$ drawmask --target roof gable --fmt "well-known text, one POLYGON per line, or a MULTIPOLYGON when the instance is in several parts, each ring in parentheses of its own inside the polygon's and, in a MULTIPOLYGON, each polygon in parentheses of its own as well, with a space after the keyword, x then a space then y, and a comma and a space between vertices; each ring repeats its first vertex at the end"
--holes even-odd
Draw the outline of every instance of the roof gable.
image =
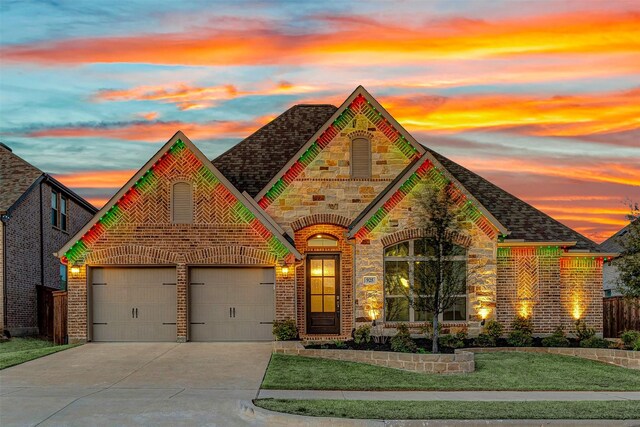
POLYGON ((338 108, 332 105, 295 105, 270 122, 216 158, 212 162, 237 189, 245 191, 253 197, 278 173, 286 163, 332 115, 338 108))
POLYGON ((399 149, 409 159, 420 157, 424 152, 424 148, 399 124, 395 120, 363 87, 359 86, 332 115, 295 154, 255 197, 261 207, 266 209, 284 190, 315 158, 353 119, 358 114, 362 114, 399 149))
POLYGON ((272 251, 282 258, 292 255, 299 259, 301 255, 267 218, 267 214, 263 211, 254 207, 252 203, 233 186, 224 176, 180 130, 129 180, 91 220, 58 251, 57 255, 62 258, 63 262, 73 262, 80 259, 91 243, 96 241, 108 228, 115 224, 125 211, 144 194, 153 189, 154 173, 165 173, 172 156, 177 155, 183 150, 189 150, 192 155, 191 159, 198 169, 198 176, 212 185, 212 191, 224 194, 236 216, 249 225, 267 242, 272 251))
POLYGON ((5 213, 21 198, 44 173, 39 169, 24 160, 15 154, 7 147, 0 143, 0 213, 5 213))
POLYGON ((463 213, 491 238, 495 238, 499 234, 506 234, 507 230, 471 193, 432 156, 428 151, 423 157, 415 160, 357 217, 349 227, 349 236, 361 240, 379 224, 387 214, 405 198, 415 187, 420 181, 427 180, 440 188, 449 185, 449 192, 452 198, 461 209, 463 213))

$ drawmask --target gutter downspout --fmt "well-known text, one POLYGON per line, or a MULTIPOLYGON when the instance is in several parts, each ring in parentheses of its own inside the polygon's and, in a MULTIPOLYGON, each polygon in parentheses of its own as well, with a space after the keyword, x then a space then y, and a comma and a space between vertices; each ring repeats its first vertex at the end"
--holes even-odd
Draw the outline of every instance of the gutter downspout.
MULTIPOLYGON (((10 217, 4 213, 0 218, 2 225, 2 229, 3 237, 2 241, 3 249, 2 247, 3 253, 3 274, 2 282, 3 306, 3 329, 7 329, 7 322, 8 318, 7 313, 7 285, 6 281, 7 273, 7 250, 6 252, 7 223, 10 217)), ((0 336, 4 336, 4 330, 0 331, 0 336)))

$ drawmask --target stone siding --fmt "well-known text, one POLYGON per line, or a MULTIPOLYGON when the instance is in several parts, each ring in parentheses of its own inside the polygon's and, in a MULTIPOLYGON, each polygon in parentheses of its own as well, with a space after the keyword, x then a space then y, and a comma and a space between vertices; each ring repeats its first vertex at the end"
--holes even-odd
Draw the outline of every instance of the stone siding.
POLYGON ((456 374, 473 372, 475 369, 474 354, 463 351, 458 351, 454 354, 422 354, 359 350, 306 349, 298 342, 273 342, 273 352, 277 354, 293 355, 334 360, 354 362, 403 370, 412 372, 425 373, 456 374))
POLYGON ((463 349, 467 352, 480 353, 507 352, 517 352, 538 353, 555 354, 582 358, 601 362, 632 369, 640 370, 640 351, 635 351, 612 349, 586 348, 539 347, 495 347, 491 348, 477 348, 463 349))

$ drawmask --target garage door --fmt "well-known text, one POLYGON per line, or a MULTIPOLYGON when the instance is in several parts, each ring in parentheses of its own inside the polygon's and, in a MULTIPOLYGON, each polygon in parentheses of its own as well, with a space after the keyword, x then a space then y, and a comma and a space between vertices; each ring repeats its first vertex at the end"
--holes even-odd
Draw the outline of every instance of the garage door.
POLYGON ((176 273, 174 268, 91 268, 91 295, 92 305, 91 316, 93 341, 176 341, 176 273))
POLYGON ((190 272, 190 341, 247 341, 272 340, 272 322, 274 318, 274 299, 275 273, 273 268, 193 268, 190 272))

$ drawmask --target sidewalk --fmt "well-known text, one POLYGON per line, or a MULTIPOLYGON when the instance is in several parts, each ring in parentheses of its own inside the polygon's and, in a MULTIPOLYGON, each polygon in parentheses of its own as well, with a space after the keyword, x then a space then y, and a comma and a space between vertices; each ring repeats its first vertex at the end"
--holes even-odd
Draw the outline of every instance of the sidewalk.
POLYGON ((454 401, 600 401, 623 400, 640 400, 640 392, 622 392, 609 391, 605 392, 583 391, 332 391, 310 390, 267 390, 261 389, 257 398, 296 399, 364 400, 429 401, 433 400, 454 401))

